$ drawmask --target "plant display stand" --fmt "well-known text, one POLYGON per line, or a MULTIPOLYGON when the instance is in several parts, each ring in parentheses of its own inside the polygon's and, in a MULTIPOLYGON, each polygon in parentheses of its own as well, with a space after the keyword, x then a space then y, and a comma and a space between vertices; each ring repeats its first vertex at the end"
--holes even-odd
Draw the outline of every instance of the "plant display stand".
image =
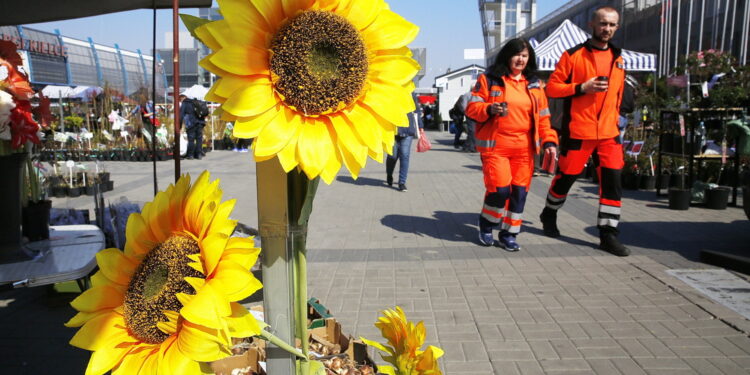
MULTIPOLYGON (((701 173, 701 161, 722 163, 722 155, 704 154, 701 145, 706 138, 707 134, 719 132, 722 137, 726 137, 726 123, 736 117, 742 116, 744 109, 740 108, 689 108, 685 109, 662 109, 660 119, 660 135, 657 162, 657 171, 663 171, 663 160, 665 156, 683 159, 687 165, 684 173, 685 177, 682 188, 689 189, 701 173), (684 137, 682 134, 680 122, 680 117, 683 117, 684 137), (699 131, 700 123, 704 124, 705 134, 699 131)), ((740 157, 738 152, 734 155, 725 157, 728 165, 730 161, 733 166, 725 171, 732 189, 731 205, 736 207, 738 190, 740 182, 740 157)), ((659 184, 656 188, 656 195, 661 196, 666 187, 659 184)), ((727 138, 727 145, 731 144, 731 140, 727 138)))

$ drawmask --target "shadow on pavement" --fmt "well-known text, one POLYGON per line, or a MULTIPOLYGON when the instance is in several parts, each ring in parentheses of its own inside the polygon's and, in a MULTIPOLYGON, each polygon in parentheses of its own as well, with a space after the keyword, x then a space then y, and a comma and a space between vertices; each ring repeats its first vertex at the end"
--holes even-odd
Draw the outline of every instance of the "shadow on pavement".
MULTIPOLYGON (((360 186, 387 186, 385 179, 377 179, 365 177, 360 177, 356 180, 349 176, 339 176, 335 179, 340 182, 347 183, 360 186)), ((396 178, 398 176, 393 176, 396 178)), ((384 175, 385 178, 385 172, 384 175)))
POLYGON ((459 213, 443 211, 437 211, 433 214, 433 218, 428 218, 404 215, 386 215, 381 219, 381 223, 386 226, 395 230, 406 233, 413 233, 422 236, 426 236, 442 240, 478 243, 476 233, 477 229, 476 225, 478 213, 459 213))
POLYGON ((480 165, 465 165, 462 167, 474 170, 482 171, 482 166, 480 165))

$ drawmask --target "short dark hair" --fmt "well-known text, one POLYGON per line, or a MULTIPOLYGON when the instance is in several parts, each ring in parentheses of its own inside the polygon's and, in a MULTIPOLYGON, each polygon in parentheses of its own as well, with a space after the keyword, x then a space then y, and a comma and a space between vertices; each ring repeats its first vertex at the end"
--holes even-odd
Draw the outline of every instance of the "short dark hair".
POLYGON ((619 18, 619 11, 615 8, 611 6, 605 5, 604 6, 600 6, 594 9, 591 15, 590 20, 594 22, 596 15, 599 11, 604 10, 608 12, 612 12, 616 13, 619 18))
POLYGON ((521 38, 515 38, 508 41, 497 54, 495 61, 490 68, 490 72, 500 77, 511 74, 509 62, 512 57, 527 48, 529 54, 529 58, 526 66, 522 73, 528 78, 535 75, 538 69, 537 65, 535 52, 532 46, 525 40, 521 38))

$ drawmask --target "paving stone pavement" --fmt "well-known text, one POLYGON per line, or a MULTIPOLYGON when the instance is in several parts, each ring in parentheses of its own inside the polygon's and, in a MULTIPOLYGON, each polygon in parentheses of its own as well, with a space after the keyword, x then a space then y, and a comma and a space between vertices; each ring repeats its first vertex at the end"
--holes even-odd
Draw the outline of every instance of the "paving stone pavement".
MULTIPOLYGON (((750 372, 750 322, 732 310, 718 304, 664 272, 673 268, 713 268, 697 261, 700 249, 746 253, 750 245, 750 223, 738 207, 717 211, 692 206, 688 211, 668 211, 665 199, 652 192, 624 191, 621 240, 633 250, 631 257, 619 258, 596 249, 598 241, 595 225, 597 185, 578 181, 558 218, 563 237, 554 240, 543 236, 538 218, 550 180, 546 175, 534 179, 527 203, 520 252, 510 253, 496 247, 480 247, 476 238, 476 221, 483 195, 479 155, 454 151, 450 134, 430 132, 434 148, 426 153, 412 153, 407 193, 386 186, 383 165, 370 161, 355 182, 344 170, 332 185, 321 184, 316 198, 308 236, 310 295, 319 298, 342 323, 344 332, 373 339, 380 337, 373 325, 382 309, 401 306, 411 320, 423 320, 427 328, 427 343, 442 347, 447 354, 441 360, 444 374, 745 374, 750 372)), ((43 287, 0 293, 0 373, 36 374, 50 372, 50 363, 58 374, 83 373, 88 353, 66 345, 74 331, 61 325, 75 313, 67 304, 71 296, 51 293, 43 287)), ((225 197, 238 199, 233 217, 252 227, 257 227, 255 168, 250 155, 216 150, 201 161, 182 161, 182 171, 197 175, 203 168, 222 180, 225 197)), ((148 201, 153 194, 151 163, 106 163, 116 187, 107 197, 113 200, 122 195, 136 202, 148 201)), ((92 208, 90 198, 54 199, 54 207, 92 208)), ((159 162, 160 188, 174 178, 171 162, 159 162)))

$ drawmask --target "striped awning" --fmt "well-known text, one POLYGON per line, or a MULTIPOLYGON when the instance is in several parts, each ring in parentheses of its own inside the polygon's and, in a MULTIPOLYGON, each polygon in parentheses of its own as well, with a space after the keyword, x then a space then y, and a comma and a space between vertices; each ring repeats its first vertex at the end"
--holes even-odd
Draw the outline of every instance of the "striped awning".
MULTIPOLYGON (((557 29, 540 43, 535 49, 539 71, 551 71, 555 69, 555 66, 563 52, 585 41, 591 36, 570 21, 566 19, 557 29)), ((628 50, 623 50, 622 55, 626 71, 656 71, 656 55, 652 54, 636 52, 628 50)))

